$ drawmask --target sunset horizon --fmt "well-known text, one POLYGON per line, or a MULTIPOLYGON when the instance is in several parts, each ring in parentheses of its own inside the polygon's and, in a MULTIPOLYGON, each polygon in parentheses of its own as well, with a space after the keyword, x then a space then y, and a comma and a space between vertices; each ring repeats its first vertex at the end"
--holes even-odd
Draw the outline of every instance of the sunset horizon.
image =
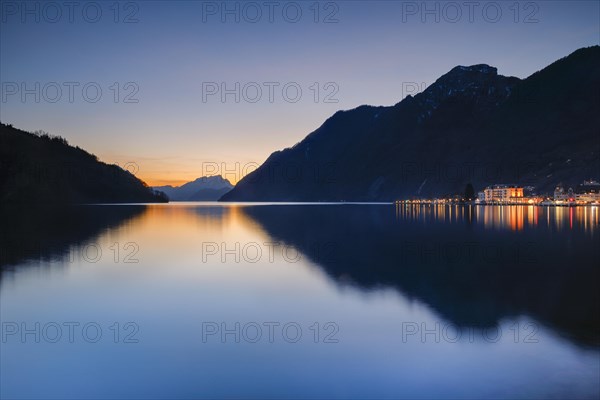
POLYGON ((350 400, 375 399, 489 400, 600 399, 600 1, 575 0, 450 1, 358 0, 258 1, 151 0, 72 1, 0 0, 0 399, 135 400, 255 399, 350 400))
MULTIPOLYGON (((259 7, 260 19, 251 18, 257 11, 253 5, 199 1, 181 2, 166 11, 160 1, 147 3, 123 2, 118 10, 105 6, 96 19, 96 6, 65 8, 55 23, 56 9, 32 1, 29 10, 18 2, 4 1, 2 12, 2 122, 29 131, 41 130, 61 136, 110 163, 138 165, 137 175, 151 186, 186 183, 205 174, 203 164, 217 163, 235 169, 237 164, 262 164, 272 152, 293 146, 339 110, 350 110, 362 105, 391 106, 427 88, 454 67, 484 64, 497 68, 498 74, 524 79, 577 49, 598 44, 597 29, 598 3, 589 1, 524 3, 518 8, 492 3, 457 7, 433 1, 430 5, 411 2, 376 2, 372 7, 362 2, 322 2, 318 10, 312 2, 300 7, 302 17, 294 18, 295 3, 259 7), (56 45, 48 55, 47 44, 72 42, 85 50, 73 53, 67 45, 56 45), (164 34, 156 40, 151 32, 158 27, 164 34), (36 69, 34 60, 44 60, 45 69, 36 69), (205 32, 220 36, 220 41, 210 41, 205 32), (402 40, 412 35, 420 40, 402 40), (241 63, 235 54, 244 55, 241 63)), ((237 183, 241 175, 229 177, 237 183)))

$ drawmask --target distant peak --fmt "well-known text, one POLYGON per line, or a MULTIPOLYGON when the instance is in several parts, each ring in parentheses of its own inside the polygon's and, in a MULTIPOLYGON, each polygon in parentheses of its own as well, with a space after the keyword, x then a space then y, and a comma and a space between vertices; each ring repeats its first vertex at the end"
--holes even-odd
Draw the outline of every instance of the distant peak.
POLYGON ((204 182, 208 181, 217 182, 230 182, 225 178, 224 178, 220 175, 213 175, 211 176, 205 176, 197 178, 194 182, 204 182))
MULTIPOLYGON (((424 107, 418 120, 421 122, 428 118, 433 112, 450 98, 462 100, 454 103, 474 101, 481 110, 485 109, 490 110, 507 99, 518 79, 505 77, 497 74, 497 68, 484 64, 478 64, 469 66, 457 66, 439 78, 422 92, 415 96, 414 100, 424 107)), ((414 101, 410 97, 408 101, 414 101)))
POLYGON ((453 73, 468 72, 476 72, 484 74, 497 75, 497 68, 490 66, 486 64, 476 64, 478 65, 466 66, 457 66, 450 71, 449 74, 453 73))
POLYGON ((442 76, 432 85, 433 87, 438 86, 445 90, 445 89, 450 88, 454 90, 461 90, 471 86, 479 86, 489 84, 496 81, 500 78, 505 78, 498 75, 497 68, 484 64, 476 64, 478 65, 464 66, 457 66, 442 76))

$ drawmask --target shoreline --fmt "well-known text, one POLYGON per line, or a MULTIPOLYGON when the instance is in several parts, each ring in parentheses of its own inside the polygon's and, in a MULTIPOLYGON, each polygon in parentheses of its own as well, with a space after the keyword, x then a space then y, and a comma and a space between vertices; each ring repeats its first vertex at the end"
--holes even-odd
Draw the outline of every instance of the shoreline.
POLYGON ((596 207, 600 206, 600 203, 564 203, 559 204, 547 202, 530 203, 524 202, 508 202, 504 203, 500 202, 465 202, 422 200, 410 201, 412 200, 401 200, 394 203, 398 205, 460 205, 464 206, 468 205, 475 206, 528 206, 551 207, 596 207))

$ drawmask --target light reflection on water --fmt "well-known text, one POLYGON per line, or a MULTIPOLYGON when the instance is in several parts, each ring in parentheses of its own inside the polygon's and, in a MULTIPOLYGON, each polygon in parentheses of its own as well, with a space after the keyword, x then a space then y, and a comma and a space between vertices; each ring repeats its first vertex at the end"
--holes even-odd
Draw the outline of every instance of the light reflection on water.
POLYGON ((509 205, 448 205, 438 204, 428 205, 396 204, 396 218, 408 220, 419 220, 423 222, 434 221, 455 222, 461 220, 466 220, 470 223, 482 224, 485 228, 494 229, 506 229, 517 231, 538 226, 549 227, 559 231, 566 229, 582 229, 586 232, 593 233, 598 227, 600 221, 598 206, 556 207, 509 205))
POLYGON ((78 337, 70 344, 66 335, 56 343, 48 342, 46 333, 37 344, 32 336, 8 335, 1 344, 1 398, 212 398, 216 397, 373 398, 598 398, 599 380, 597 269, 597 210, 516 206, 494 207, 362 205, 228 205, 208 203, 139 206, 106 206, 64 211, 63 215, 29 212, 27 220, 14 211, 3 216, 14 230, 0 236, 5 261, 0 283, 0 307, 2 323, 42 324, 71 322, 99 324, 104 334, 95 344, 78 337), (296 324, 303 332, 295 343, 278 330, 271 343, 265 323, 296 324), (233 330, 240 323, 238 334, 204 336, 209 322, 233 330), (256 324, 263 329, 260 340, 251 341, 256 324), (137 344, 123 341, 134 330, 135 323, 137 344), (478 250, 495 250, 492 258, 478 250), (125 245, 138 245, 136 254, 125 245), (115 344, 114 329, 120 334, 115 344))

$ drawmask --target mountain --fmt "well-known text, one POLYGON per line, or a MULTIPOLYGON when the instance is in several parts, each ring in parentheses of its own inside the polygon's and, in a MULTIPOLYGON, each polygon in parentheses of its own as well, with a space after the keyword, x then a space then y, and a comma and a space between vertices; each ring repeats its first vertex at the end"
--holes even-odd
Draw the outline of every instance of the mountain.
POLYGON ((600 46, 580 49, 525 79, 498 75, 496 68, 484 64, 455 67, 421 93, 407 97, 396 105, 387 107, 361 106, 353 110, 337 112, 320 127, 294 146, 274 153, 257 169, 243 179, 228 193, 222 197, 222 201, 387 201, 418 196, 424 197, 449 195, 463 192, 467 183, 472 183, 476 191, 495 183, 517 183, 527 186, 535 186, 538 192, 551 192, 557 184, 574 185, 584 180, 600 176, 598 128, 600 124, 600 46))
POLYGON ((115 165, 109 165, 98 160, 96 156, 89 153, 78 147, 70 146, 65 139, 44 133, 36 134, 23 131, 0 123, 0 204, 31 203, 49 203, 58 204, 81 203, 135 203, 168 202, 167 197, 162 193, 155 192, 132 174, 115 165))
POLYGON ((155 187, 153 189, 166 193, 171 201, 215 201, 231 190, 233 186, 228 180, 220 176, 205 176, 178 187, 169 186, 163 186, 155 187))

